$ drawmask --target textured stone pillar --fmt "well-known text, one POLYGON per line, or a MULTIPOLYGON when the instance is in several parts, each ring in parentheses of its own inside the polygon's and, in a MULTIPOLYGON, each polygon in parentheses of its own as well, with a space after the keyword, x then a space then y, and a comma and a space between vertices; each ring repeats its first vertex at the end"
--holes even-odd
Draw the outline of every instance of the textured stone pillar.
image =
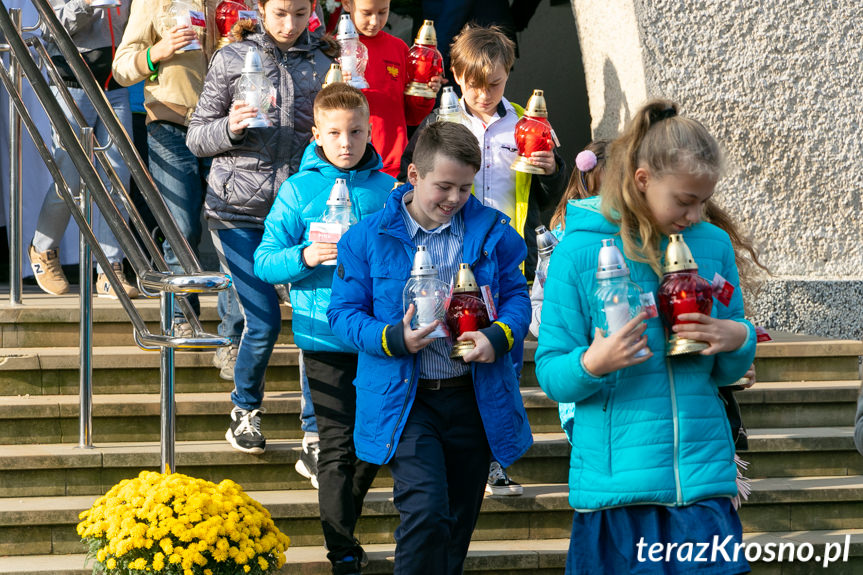
POLYGON ((611 137, 646 98, 665 96, 678 102, 685 113, 703 122, 722 144, 727 165, 715 197, 754 239, 764 261, 774 274, 750 303, 755 320, 770 327, 827 336, 860 338, 863 334, 863 196, 863 138, 859 124, 863 121, 863 53, 859 46, 863 4, 857 0, 812 3, 802 0, 700 2, 695 0, 572 0, 584 60, 594 137, 611 137))

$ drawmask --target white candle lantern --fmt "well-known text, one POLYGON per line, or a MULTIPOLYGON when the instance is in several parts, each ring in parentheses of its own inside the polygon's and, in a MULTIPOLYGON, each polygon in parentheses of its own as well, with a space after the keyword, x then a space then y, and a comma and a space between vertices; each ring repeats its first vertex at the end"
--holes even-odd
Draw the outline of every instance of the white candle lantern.
POLYGON ((368 49, 359 41, 359 36, 349 14, 342 14, 339 21, 336 38, 340 47, 340 56, 339 60, 342 70, 350 74, 349 85, 359 89, 366 89, 370 86, 365 79, 364 74, 368 61, 368 49))
POLYGON ((411 329, 415 330, 429 326, 438 320, 438 326, 426 337, 435 338, 448 337, 445 319, 446 305, 449 293, 449 285, 439 279, 437 271, 432 261, 431 255, 424 245, 419 245, 415 254, 410 278, 406 284, 403 293, 403 303, 405 314, 410 305, 414 304, 415 312, 411 322, 411 329))
POLYGON ((260 53, 255 47, 251 47, 245 55, 243 71, 235 89, 235 100, 241 100, 257 108, 257 115, 253 118, 248 119, 243 122, 245 128, 257 128, 270 127, 271 123, 267 114, 270 108, 275 102, 275 88, 263 69, 260 53))

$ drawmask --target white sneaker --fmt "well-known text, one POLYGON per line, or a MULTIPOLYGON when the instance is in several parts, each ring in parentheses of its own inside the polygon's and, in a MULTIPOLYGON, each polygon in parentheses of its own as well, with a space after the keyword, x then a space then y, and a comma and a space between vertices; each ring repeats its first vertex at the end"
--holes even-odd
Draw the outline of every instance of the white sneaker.
POLYGON ((308 441, 304 436, 302 444, 302 451, 298 460, 295 465, 296 471, 304 477, 310 480, 311 484, 315 489, 319 488, 317 473, 317 466, 319 454, 319 441, 308 441))

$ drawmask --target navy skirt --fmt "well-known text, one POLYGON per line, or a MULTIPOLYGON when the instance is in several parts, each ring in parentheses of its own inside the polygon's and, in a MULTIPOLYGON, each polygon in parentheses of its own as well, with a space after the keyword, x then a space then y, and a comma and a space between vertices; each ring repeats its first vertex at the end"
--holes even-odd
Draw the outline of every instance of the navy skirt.
POLYGON ((653 574, 697 573, 703 575, 748 573, 750 569, 741 547, 735 558, 735 544, 742 541, 742 526, 729 498, 713 498, 683 507, 669 507, 657 505, 629 506, 589 512, 575 512, 566 567, 566 575, 653 574))

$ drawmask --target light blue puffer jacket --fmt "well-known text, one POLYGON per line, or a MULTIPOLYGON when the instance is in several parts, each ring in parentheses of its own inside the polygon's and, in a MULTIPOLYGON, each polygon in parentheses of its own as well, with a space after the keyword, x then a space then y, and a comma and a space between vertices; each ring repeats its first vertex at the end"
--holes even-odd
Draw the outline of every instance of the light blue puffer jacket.
POLYGON ((381 158, 370 145, 366 148, 370 158, 355 169, 348 171, 339 169, 324 159, 316 144, 312 143, 306 148, 299 171, 282 184, 274 204, 266 219, 264 236, 254 255, 256 276, 269 283, 290 283, 290 296, 292 308, 292 328, 296 345, 305 351, 340 352, 357 352, 354 348, 335 337, 330 329, 326 314, 329 305, 333 273, 336 266, 325 265, 309 268, 302 259, 302 250, 312 243, 308 240, 310 223, 320 220, 325 210, 330 191, 337 178, 346 178, 355 215, 360 220, 382 209, 396 181, 393 177, 379 171, 382 166, 381 158))
MULTIPOLYGON (((570 203, 567 212, 566 235, 553 254, 546 284, 535 370, 542 389, 555 401, 575 403, 569 478, 570 504, 579 511, 637 504, 687 505, 705 498, 736 495, 734 447, 717 387, 732 383, 744 375, 754 358, 756 338, 753 326, 743 318, 743 301, 738 288, 727 308, 714 300, 712 316, 744 322, 749 331, 747 340, 739 350, 711 356, 696 355, 665 358, 666 331, 660 318, 649 319, 646 334, 654 357, 643 363, 594 379, 582 367, 581 358, 592 340, 594 330, 589 313, 589 301, 594 289, 597 258, 602 239, 617 235, 620 230, 601 215, 599 197, 570 203)), ((712 279, 716 271, 736 286, 740 283, 728 234, 711 224, 699 223, 682 233, 704 278, 712 279)), ((627 259, 632 279, 646 291, 657 293, 660 280, 648 265, 627 259)))

